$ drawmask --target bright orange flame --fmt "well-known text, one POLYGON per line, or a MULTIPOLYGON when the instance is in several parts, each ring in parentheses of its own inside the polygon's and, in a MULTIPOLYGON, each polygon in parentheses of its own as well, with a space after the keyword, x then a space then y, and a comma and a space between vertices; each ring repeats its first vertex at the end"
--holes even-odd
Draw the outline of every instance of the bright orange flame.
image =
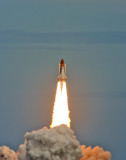
POLYGON ((70 121, 71 121, 69 117, 69 113, 70 113, 68 108, 67 93, 66 82, 64 81, 59 81, 57 85, 57 89, 56 94, 54 106, 52 120, 52 124, 50 126, 51 128, 62 124, 66 124, 69 128, 70 126, 70 121))

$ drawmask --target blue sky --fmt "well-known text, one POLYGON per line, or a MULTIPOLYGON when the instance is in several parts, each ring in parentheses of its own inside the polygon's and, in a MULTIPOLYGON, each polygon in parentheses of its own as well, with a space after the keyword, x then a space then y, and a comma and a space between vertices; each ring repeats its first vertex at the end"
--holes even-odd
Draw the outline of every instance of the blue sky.
POLYGON ((35 0, 22 1, 12 0, 1 0, 0 3, 0 127, 0 145, 6 145, 17 151, 19 145, 24 141, 24 134, 28 131, 41 128, 50 125, 55 94, 58 72, 58 64, 61 58, 64 58, 67 65, 67 83, 68 91, 71 122, 71 126, 81 144, 94 146, 98 145, 112 152, 112 160, 125 159, 126 127, 125 128, 126 98, 126 76, 125 72, 126 66, 126 23, 125 19, 126 15, 126 1, 122 0, 114 0, 108 1, 92 0, 84 1, 66 0, 62 1, 56 0, 35 0))
POLYGON ((1 0, 0 11, 0 18, 1 22, 0 29, 2 30, 9 29, 22 30, 36 32, 48 32, 79 31, 125 31, 126 25, 125 17, 126 13, 125 7, 126 3, 125 0, 108 0, 104 1, 96 0, 83 0, 85 1, 79 0, 65 0, 61 1, 57 0, 39 0, 33 1, 35 0, 29 0, 25 1, 25 0, 20 1, 12 0, 13 1, 5 0, 7 1, 1 0))

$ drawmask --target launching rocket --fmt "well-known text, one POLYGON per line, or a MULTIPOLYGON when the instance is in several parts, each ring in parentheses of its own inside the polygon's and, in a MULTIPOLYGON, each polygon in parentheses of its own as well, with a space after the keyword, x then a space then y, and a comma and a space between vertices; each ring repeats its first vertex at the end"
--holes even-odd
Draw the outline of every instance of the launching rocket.
POLYGON ((58 81, 65 81, 67 79, 66 74, 66 64, 65 64, 63 59, 61 59, 61 61, 59 65, 59 72, 58 81))

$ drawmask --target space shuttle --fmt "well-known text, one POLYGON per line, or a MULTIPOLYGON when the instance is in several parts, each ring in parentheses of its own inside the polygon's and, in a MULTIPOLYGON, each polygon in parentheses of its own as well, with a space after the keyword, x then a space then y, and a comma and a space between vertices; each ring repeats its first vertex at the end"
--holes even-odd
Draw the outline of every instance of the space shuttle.
POLYGON ((64 63, 64 59, 61 59, 61 61, 59 65, 59 72, 58 81, 66 81, 67 78, 66 73, 66 64, 64 63))

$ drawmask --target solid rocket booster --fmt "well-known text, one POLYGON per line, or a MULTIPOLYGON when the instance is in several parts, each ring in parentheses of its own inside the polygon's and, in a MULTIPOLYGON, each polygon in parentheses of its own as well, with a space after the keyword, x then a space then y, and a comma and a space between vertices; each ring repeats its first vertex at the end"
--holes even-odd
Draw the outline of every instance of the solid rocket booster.
POLYGON ((65 64, 63 59, 61 59, 61 61, 59 65, 59 72, 58 81, 65 81, 67 79, 66 74, 66 64, 65 64))

